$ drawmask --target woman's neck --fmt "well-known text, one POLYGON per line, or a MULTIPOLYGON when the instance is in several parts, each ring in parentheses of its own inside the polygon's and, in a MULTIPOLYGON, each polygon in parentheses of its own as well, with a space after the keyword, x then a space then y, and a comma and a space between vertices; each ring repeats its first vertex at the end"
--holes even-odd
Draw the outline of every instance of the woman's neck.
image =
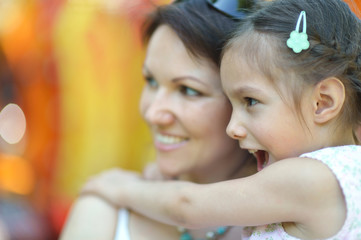
POLYGON ((254 174, 257 170, 256 161, 252 155, 247 155, 245 156, 241 156, 245 159, 243 161, 238 158, 237 161, 220 161, 220 164, 217 166, 212 166, 212 168, 203 168, 200 170, 196 170, 188 174, 185 174, 179 177, 179 179, 193 182, 203 184, 207 183, 211 183, 233 179, 237 178, 244 177, 254 174))

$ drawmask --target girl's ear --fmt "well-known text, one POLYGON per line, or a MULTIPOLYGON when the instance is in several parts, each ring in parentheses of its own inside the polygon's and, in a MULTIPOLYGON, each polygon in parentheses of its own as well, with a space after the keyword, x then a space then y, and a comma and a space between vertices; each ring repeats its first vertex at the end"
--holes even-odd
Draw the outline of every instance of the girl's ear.
POLYGON ((332 77, 323 80, 316 85, 314 89, 314 98, 313 104, 314 112, 313 110, 314 117, 314 121, 319 124, 325 123, 337 117, 341 110, 345 101, 345 88, 343 83, 337 78, 332 77))

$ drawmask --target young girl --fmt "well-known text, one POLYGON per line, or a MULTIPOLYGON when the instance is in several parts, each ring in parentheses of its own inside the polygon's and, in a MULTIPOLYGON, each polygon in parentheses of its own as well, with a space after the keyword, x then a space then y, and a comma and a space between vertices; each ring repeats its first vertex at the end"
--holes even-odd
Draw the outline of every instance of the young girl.
POLYGON ((243 238, 253 239, 361 239, 361 148, 354 134, 361 121, 361 23, 342 0, 278 0, 269 3, 249 17, 225 48, 221 66, 222 85, 233 106, 233 112, 227 131, 229 136, 239 141, 239 146, 256 155, 259 172, 253 176, 211 184, 198 184, 182 182, 145 182, 132 173, 119 171, 111 175, 101 175, 87 186, 83 192, 95 192, 111 202, 127 207, 167 223, 194 228, 209 226, 232 225, 255 226, 246 229, 243 238))

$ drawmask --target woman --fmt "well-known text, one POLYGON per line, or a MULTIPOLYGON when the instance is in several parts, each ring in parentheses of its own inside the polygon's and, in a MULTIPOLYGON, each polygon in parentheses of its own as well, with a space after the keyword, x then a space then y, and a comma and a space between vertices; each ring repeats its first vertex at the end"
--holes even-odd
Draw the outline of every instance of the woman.
MULTIPOLYGON (((235 28, 237 22, 221 11, 225 10, 234 17, 242 18, 246 13, 236 11, 232 13, 227 10, 236 10, 238 1, 234 1, 235 8, 217 9, 205 0, 177 1, 172 4, 158 8, 148 19, 145 26, 144 37, 147 43, 147 50, 143 70, 144 77, 146 81, 140 104, 141 113, 148 124, 154 138, 157 168, 163 176, 201 183, 208 183, 247 176, 257 171, 255 162, 248 152, 240 149, 236 142, 227 137, 225 130, 231 114, 231 106, 221 88, 219 69, 220 52, 228 34, 235 28)), ((75 204, 62 234, 61 240, 76 239, 114 239, 114 232, 117 239, 203 239, 208 235, 223 234, 222 239, 236 239, 240 234, 241 228, 217 228, 197 230, 178 230, 173 227, 161 224, 132 212, 120 211, 118 222, 116 207, 94 196, 81 196, 75 204)), ((229 3, 233 1, 225 0, 229 3)))

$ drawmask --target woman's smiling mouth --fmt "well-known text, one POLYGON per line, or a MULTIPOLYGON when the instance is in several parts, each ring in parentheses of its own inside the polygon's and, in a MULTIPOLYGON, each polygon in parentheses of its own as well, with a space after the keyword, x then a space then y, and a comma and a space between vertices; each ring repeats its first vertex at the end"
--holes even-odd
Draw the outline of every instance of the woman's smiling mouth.
POLYGON ((163 151, 170 151, 178 148, 182 146, 187 143, 189 139, 187 138, 174 136, 170 135, 160 134, 156 134, 155 137, 155 145, 158 150, 163 151))

